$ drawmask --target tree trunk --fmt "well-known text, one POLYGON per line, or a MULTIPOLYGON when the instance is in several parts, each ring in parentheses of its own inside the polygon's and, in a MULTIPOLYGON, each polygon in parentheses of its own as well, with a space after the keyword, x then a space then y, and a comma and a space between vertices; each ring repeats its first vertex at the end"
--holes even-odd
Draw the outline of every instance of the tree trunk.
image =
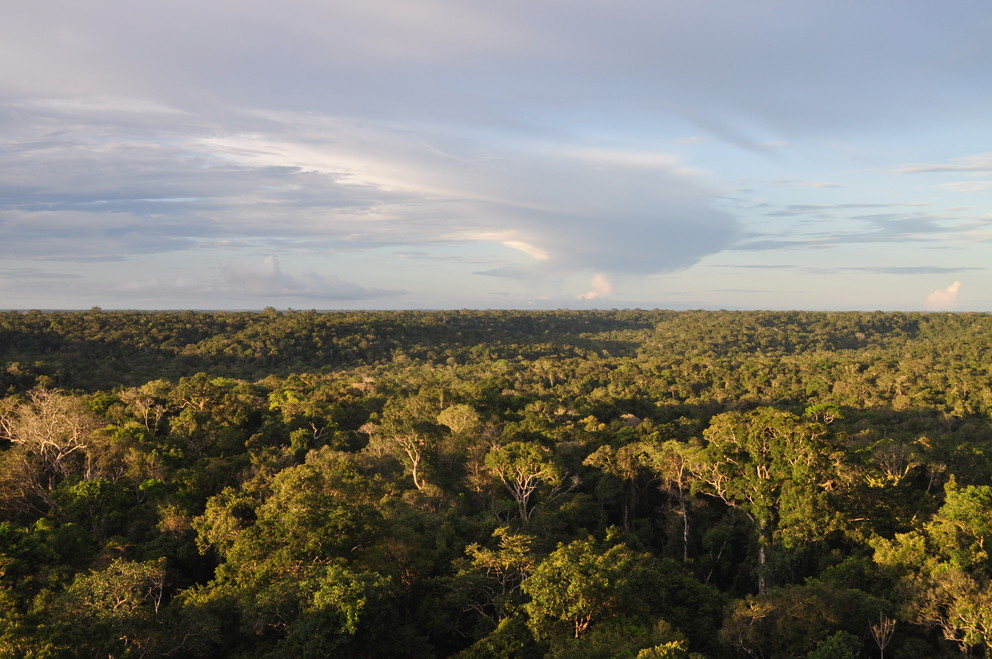
POLYGON ((767 585, 766 570, 768 551, 771 546, 771 533, 766 523, 760 523, 758 529, 758 594, 763 594, 766 590, 767 585))

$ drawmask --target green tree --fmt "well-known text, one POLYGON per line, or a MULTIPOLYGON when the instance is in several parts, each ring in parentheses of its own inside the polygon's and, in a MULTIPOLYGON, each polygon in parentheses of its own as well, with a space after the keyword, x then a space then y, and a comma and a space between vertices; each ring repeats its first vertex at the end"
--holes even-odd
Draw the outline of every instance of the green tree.
POLYGON ((440 443, 440 433, 435 421, 437 414, 432 403, 423 397, 415 396, 408 398, 400 398, 389 401, 383 411, 381 423, 367 427, 370 432, 370 441, 368 449, 371 453, 381 455, 388 454, 393 455, 401 460, 410 472, 416 490, 423 490, 426 484, 424 473, 427 463, 435 455, 440 443))
POLYGON ((533 537, 520 533, 513 533, 506 527, 499 527, 493 533, 493 537, 498 539, 498 546, 494 548, 483 547, 477 543, 469 544, 465 549, 466 558, 457 561, 458 572, 452 580, 451 590, 464 592, 465 606, 498 624, 512 613, 519 604, 520 585, 532 570, 535 560, 531 548, 533 537))
POLYGON ((674 505, 674 509, 681 523, 682 560, 687 563, 689 556, 690 533, 689 512, 689 504, 693 477, 691 469, 693 464, 697 464, 699 446, 674 440, 668 440, 658 444, 645 442, 641 444, 642 449, 638 454, 638 459, 656 477, 658 488, 669 496, 674 505))
POLYGON ((833 453, 826 428, 820 423, 804 421, 792 414, 771 408, 760 408, 750 412, 729 412, 715 416, 704 433, 705 447, 697 453, 691 467, 699 491, 718 498, 743 513, 753 526, 758 546, 758 588, 761 593, 766 587, 765 568, 770 550, 779 542, 788 546, 824 536, 834 528, 835 521, 827 494, 832 482, 831 474, 833 453))
POLYGON ((648 556, 635 553, 622 544, 604 550, 590 537, 562 545, 536 566, 532 573, 523 583, 523 590, 532 599, 523 606, 530 619, 530 625, 539 640, 561 634, 561 629, 567 629, 572 638, 579 638, 592 624, 625 613, 643 613, 641 601, 635 594, 643 584, 641 580, 650 569, 648 556))
POLYGON ((965 652, 975 648, 992 649, 992 564, 985 546, 992 538, 992 487, 984 485, 959 487, 953 477, 945 486, 945 502, 933 517, 920 531, 898 534, 892 539, 877 538, 874 542, 875 562, 900 574, 905 605, 903 615, 914 622, 940 630, 946 640, 957 643, 965 652))
POLYGON ((541 484, 559 485, 562 481, 563 475, 560 468, 553 462, 548 451, 535 442, 516 441, 493 449, 486 456, 485 463, 492 473, 501 480, 516 503, 520 520, 527 523, 532 513, 531 497, 541 484))
POLYGON ((889 604, 859 590, 838 588, 826 583, 812 581, 807 584, 768 588, 765 592, 735 602, 720 632, 720 638, 728 645, 753 656, 786 657, 803 657, 813 652, 820 652, 819 656, 839 656, 829 654, 827 648, 846 645, 841 640, 833 638, 840 632, 856 637, 862 637, 871 619, 889 604))
POLYGON ((62 633, 81 649, 86 648, 93 653, 121 651, 140 656, 153 651, 161 652, 170 641, 161 611, 166 589, 165 559, 137 562, 116 558, 107 568, 78 575, 58 602, 63 628, 62 633))
POLYGON ((643 456, 646 449, 642 442, 629 443, 616 449, 608 444, 602 446, 582 460, 584 465, 597 468, 620 482, 623 491, 621 496, 622 524, 624 531, 630 531, 632 510, 636 505, 639 486, 638 480, 645 472, 643 456))

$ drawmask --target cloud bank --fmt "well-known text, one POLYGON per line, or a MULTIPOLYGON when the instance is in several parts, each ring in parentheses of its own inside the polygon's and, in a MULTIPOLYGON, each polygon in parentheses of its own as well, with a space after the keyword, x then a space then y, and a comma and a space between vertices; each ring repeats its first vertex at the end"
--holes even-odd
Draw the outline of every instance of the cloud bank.
MULTIPOLYGON (((178 111, 114 110, 119 121, 130 128, 102 128, 89 109, 46 107, 40 118, 31 107, 7 107, 8 117, 21 140, 9 167, 0 172, 0 185, 6 209, 0 209, 0 246, 42 259, 109 259, 221 244, 278 244, 286 248, 333 250, 484 242, 505 245, 530 257, 533 267, 517 263, 518 271, 534 277, 587 270, 643 274, 678 270, 726 247, 738 234, 737 222, 712 204, 719 189, 704 176, 665 154, 572 152, 555 148, 489 147, 489 158, 477 159, 477 145, 464 146, 444 131, 411 135, 343 119, 291 113, 266 113, 259 130, 214 137, 197 119, 178 111), (47 132, 52 122, 76 125, 56 133, 47 132), (167 124, 168 134, 156 134, 167 124)), ((251 114, 231 122, 251 127, 261 115, 251 114)))

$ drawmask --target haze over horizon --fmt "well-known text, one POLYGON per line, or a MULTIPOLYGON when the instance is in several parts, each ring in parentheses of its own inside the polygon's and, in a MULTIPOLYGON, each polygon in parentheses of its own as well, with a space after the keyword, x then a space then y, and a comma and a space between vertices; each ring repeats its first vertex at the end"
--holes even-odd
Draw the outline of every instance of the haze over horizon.
POLYGON ((488 3, 383 0, 273 3, 93 0, 86 3, 18 3, 5 7, 0 39, 0 308, 261 309, 623 308, 992 310, 992 7, 986 2, 732 2, 547 0, 488 3))

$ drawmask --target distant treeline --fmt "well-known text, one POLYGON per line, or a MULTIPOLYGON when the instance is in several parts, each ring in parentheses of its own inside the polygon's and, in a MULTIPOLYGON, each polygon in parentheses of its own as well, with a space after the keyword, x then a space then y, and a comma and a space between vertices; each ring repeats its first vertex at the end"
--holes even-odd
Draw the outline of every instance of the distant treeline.
POLYGON ((992 327, 992 317, 985 314, 826 312, 760 312, 632 310, 594 311, 472 311, 318 312, 314 311, 214 312, 105 311, 95 308, 85 312, 0 312, 0 359, 65 387, 95 389, 165 377, 180 377, 203 371, 231 377, 260 378, 270 374, 322 371, 389 362, 399 357, 426 362, 463 364, 482 360, 558 358, 594 353, 601 356, 776 357, 806 353, 861 350, 970 351, 981 349, 992 327))

